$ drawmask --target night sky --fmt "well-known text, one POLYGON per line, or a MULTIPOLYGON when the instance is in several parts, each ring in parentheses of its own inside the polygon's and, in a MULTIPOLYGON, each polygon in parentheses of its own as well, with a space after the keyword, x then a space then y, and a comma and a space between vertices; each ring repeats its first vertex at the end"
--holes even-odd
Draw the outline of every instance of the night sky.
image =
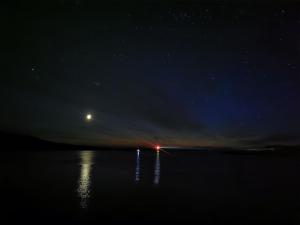
POLYGON ((109 1, 105 1, 46 1, 36 1, 12 2, 1 7, 1 54, 2 68, 0 84, 1 116, 0 127, 2 131, 31 135, 53 141, 76 144, 132 146, 151 146, 158 144, 165 146, 259 146, 271 144, 300 144, 300 72, 299 68, 300 52, 300 2, 294 1, 187 1, 109 1), (90 113, 93 118, 88 122, 85 116, 90 113))

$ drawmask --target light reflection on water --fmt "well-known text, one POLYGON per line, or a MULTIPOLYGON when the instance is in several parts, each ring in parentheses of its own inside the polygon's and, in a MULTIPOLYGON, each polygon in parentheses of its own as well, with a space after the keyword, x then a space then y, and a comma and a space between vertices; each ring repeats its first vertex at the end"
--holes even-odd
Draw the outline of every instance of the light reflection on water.
POLYGON ((154 172, 154 182, 153 180, 154 185, 159 185, 160 179, 160 152, 158 151, 156 151, 155 167, 154 172))
POLYGON ((80 174, 78 182, 78 186, 77 191, 79 195, 81 208, 87 208, 88 204, 88 201, 90 197, 91 183, 91 173, 94 155, 94 151, 82 151, 78 154, 80 154, 80 174))
MULTIPOLYGON (((84 209, 89 207, 88 206, 88 202, 91 196, 92 174, 91 176, 92 168, 94 162, 93 160, 95 156, 95 152, 91 151, 81 151, 80 153, 79 151, 80 167, 80 174, 78 180, 77 192, 80 200, 80 207, 84 209)), ((153 185, 158 186, 160 182, 160 152, 158 151, 157 150, 155 158, 154 170, 154 174, 153 185)), ((138 149, 136 152, 136 161, 134 179, 135 183, 139 183, 141 178, 140 179, 141 173, 141 151, 138 149)))
POLYGON ((140 152, 139 148, 136 152, 136 164, 135 177, 135 181, 137 184, 140 180, 140 152))

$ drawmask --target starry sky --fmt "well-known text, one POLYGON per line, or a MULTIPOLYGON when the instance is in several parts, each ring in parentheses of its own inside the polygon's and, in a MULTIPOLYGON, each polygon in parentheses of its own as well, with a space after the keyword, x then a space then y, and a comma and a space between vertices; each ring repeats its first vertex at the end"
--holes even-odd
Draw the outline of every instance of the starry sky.
POLYGON ((1 8, 1 55, 2 67, 0 87, 1 112, 0 129, 4 131, 31 135, 53 141, 76 144, 126 146, 151 146, 158 144, 165 146, 261 146, 271 144, 300 144, 300 75, 299 71, 300 35, 300 1, 236 1, 232 0, 194 1, 189 0, 159 1, 112 1, 108 3, 76 0, 31 1, 21 3, 12 1, 1 8), (89 122, 85 117, 89 112, 93 117, 89 122))

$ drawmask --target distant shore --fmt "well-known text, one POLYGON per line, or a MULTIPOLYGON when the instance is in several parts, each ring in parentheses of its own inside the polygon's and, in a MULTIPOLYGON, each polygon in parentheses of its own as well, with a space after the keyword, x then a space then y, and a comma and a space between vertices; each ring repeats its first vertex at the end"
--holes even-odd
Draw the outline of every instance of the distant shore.
MULTIPOLYGON (((0 140, 2 144, 6 148, 2 148, 2 151, 9 150, 23 151, 24 150, 40 151, 45 150, 53 150, 57 151, 62 150, 126 150, 135 150, 134 147, 99 146, 87 145, 77 145, 62 143, 58 143, 46 140, 31 136, 1 132, 0 133, 0 140)), ((200 147, 176 149, 166 149, 162 148, 162 151, 174 152, 182 150, 189 151, 196 151, 211 152, 229 154, 263 154, 284 153, 282 154, 291 153, 300 153, 300 146, 263 146, 265 147, 249 148, 240 148, 218 147, 200 147)), ((145 147, 141 150, 155 150, 150 148, 145 147)))

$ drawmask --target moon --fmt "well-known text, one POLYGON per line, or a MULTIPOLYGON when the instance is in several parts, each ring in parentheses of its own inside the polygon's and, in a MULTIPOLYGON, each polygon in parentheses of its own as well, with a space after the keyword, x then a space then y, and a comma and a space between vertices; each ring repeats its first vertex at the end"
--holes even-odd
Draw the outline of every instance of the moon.
POLYGON ((90 114, 86 114, 86 117, 85 117, 87 121, 91 121, 93 117, 92 114, 88 113, 90 114))

